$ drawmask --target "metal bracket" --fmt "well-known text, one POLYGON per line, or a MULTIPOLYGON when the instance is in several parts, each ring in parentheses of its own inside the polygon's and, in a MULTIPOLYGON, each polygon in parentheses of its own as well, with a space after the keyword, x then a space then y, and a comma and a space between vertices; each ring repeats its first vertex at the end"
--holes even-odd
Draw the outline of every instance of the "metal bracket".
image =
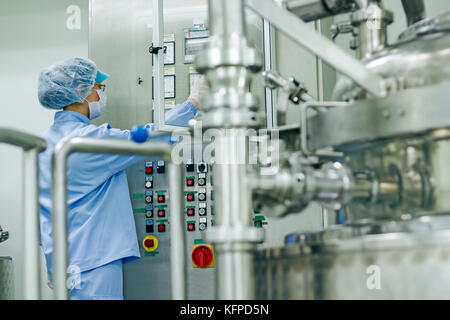
POLYGON ((301 142, 300 146, 301 150, 306 156, 327 157, 343 157, 344 155, 343 153, 326 150, 318 150, 314 152, 308 149, 308 131, 307 127, 308 123, 307 113, 308 109, 315 109, 318 113, 323 111, 320 109, 327 108, 344 107, 350 104, 346 102, 322 102, 312 101, 304 103, 300 106, 301 116, 301 142))
POLYGON ((157 55, 159 51, 160 50, 164 49, 164 53, 168 52, 167 51, 167 46, 159 47, 154 47, 153 44, 153 42, 149 48, 149 53, 157 55))

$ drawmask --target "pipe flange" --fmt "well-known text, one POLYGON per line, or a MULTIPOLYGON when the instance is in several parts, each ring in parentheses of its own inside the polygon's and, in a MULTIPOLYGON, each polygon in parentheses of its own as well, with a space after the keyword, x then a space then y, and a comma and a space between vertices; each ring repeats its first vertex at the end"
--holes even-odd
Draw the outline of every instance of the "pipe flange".
POLYGON ((351 24, 354 26, 358 26, 361 22, 379 21, 383 21, 387 25, 391 24, 394 21, 393 12, 376 6, 370 6, 367 8, 361 9, 352 13, 350 17, 351 24))
POLYGON ((222 66, 238 66, 250 69, 253 72, 259 72, 262 67, 262 61, 260 55, 256 49, 250 46, 245 38, 241 38, 234 41, 227 39, 230 41, 225 44, 219 39, 212 39, 208 47, 197 56, 196 61, 196 68, 198 72, 203 74, 212 69, 222 66))
POLYGON ((263 123, 263 116, 259 114, 247 110, 223 109, 216 109, 204 114, 200 114, 197 119, 198 122, 201 122, 203 128, 207 129, 210 128, 223 128, 227 129, 232 128, 241 128, 245 127, 252 128, 256 128, 260 127, 263 123))
POLYGON ((207 241, 216 244, 227 245, 231 245, 235 243, 261 243, 264 239, 264 229, 253 227, 245 227, 239 226, 227 227, 222 226, 218 227, 213 227, 206 232, 206 237, 207 241))

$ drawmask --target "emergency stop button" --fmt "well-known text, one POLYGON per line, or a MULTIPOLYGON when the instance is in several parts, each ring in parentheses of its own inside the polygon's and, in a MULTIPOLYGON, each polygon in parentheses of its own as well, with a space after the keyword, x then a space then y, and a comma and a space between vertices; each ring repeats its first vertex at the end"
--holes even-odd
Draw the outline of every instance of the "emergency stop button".
POLYGON ((214 258, 213 247, 210 245, 196 245, 198 246, 194 246, 193 250, 192 255, 193 266, 196 267, 205 268, 210 267, 214 267, 214 258))
POLYGON ((144 246, 150 248, 152 248, 154 245, 154 240, 152 239, 146 239, 144 242, 144 246))
POLYGON ((144 250, 148 251, 149 252, 155 251, 158 247, 158 240, 155 236, 149 235, 144 238, 142 243, 144 250))

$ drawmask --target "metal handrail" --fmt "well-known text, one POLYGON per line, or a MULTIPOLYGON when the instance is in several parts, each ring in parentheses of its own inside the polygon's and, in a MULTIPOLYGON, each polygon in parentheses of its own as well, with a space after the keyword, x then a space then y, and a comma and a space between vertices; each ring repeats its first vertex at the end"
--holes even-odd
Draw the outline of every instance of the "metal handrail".
POLYGON ((77 152, 88 153, 114 154, 162 157, 165 161, 169 162, 169 183, 171 212, 170 216, 171 232, 171 275, 172 299, 186 299, 186 255, 184 234, 184 223, 182 206, 184 202, 182 188, 182 169, 181 164, 173 164, 171 154, 172 148, 168 144, 161 142, 148 142, 140 144, 127 140, 86 138, 81 137, 63 139, 56 145, 53 157, 52 180, 52 210, 53 254, 53 274, 55 299, 68 299, 69 295, 66 287, 68 262, 68 230, 67 222, 68 218, 67 195, 67 160, 70 154, 77 152))
POLYGON ((8 128, 0 128, 0 142, 20 147, 25 150, 35 149, 40 152, 46 149, 47 145, 45 140, 37 136, 20 131, 14 129, 8 128))
POLYGON ((47 146, 46 141, 40 137, 10 128, 0 128, 0 143, 4 143, 22 148, 24 151, 24 159, 23 166, 24 170, 23 179, 23 191, 25 200, 24 205, 24 233, 27 238, 27 244, 24 248, 24 298, 28 300, 37 299, 41 299, 40 284, 40 273, 41 269, 40 258, 40 231, 39 208, 38 164, 38 157, 39 153, 45 150, 47 146))

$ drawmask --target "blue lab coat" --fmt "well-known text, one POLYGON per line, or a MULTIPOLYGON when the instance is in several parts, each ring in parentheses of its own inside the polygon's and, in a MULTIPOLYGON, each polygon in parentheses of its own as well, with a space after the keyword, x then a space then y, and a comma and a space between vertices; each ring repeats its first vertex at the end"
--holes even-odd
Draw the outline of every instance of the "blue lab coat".
MULTIPOLYGON (((143 157, 118 155, 75 153, 68 158, 68 207, 69 266, 73 266, 81 272, 88 271, 121 259, 125 263, 138 259, 140 255, 125 169, 143 159, 143 157)), ((46 259, 48 275, 51 280, 52 268, 52 254, 53 250, 51 216, 51 163, 55 145, 62 139, 66 137, 82 137, 124 139, 130 139, 130 131, 114 129, 107 123, 100 126, 92 125, 87 117, 79 113, 71 111, 60 111, 55 114, 54 124, 42 135, 47 143, 47 148, 39 157, 40 217, 41 243, 46 259)), ((166 112, 166 125, 187 126, 189 121, 195 116, 196 110, 193 104, 189 102, 185 102, 166 112)), ((170 136, 151 138, 160 141, 173 142, 170 136)), ((149 124, 147 128, 154 129, 153 125, 149 124)))

